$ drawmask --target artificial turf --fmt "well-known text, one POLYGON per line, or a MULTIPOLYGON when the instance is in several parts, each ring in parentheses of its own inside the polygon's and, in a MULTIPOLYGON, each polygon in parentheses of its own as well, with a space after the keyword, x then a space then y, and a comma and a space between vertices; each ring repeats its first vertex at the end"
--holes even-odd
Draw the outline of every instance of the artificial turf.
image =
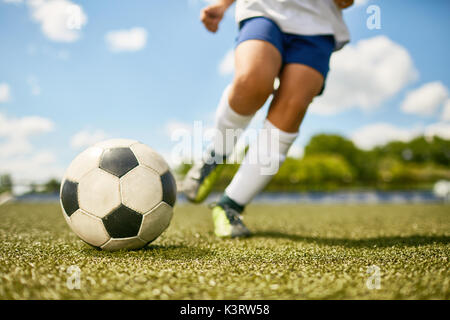
POLYGON ((244 221, 256 235, 248 239, 236 240, 219 240, 214 237, 209 212, 205 206, 178 205, 171 225, 162 236, 146 248, 135 251, 106 252, 93 249, 79 240, 66 224, 57 204, 8 204, 0 207, 0 299, 450 299, 450 205, 255 205, 248 207, 244 221), (71 275, 66 271, 73 264, 81 269, 80 289, 69 290, 66 282, 71 275), (371 264, 380 267, 380 289, 369 289, 366 283, 371 274, 366 271, 371 264))

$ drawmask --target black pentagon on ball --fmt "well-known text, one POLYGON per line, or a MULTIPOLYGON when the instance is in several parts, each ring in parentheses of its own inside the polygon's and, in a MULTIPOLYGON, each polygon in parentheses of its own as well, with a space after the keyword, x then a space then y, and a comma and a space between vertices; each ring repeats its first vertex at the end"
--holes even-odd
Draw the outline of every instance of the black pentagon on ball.
POLYGON ((78 194, 78 184, 77 182, 73 182, 69 180, 66 180, 63 185, 61 192, 61 201, 65 212, 69 217, 79 209, 78 194))
POLYGON ((176 201, 176 183, 174 178, 170 171, 168 170, 162 175, 161 176, 161 180, 163 192, 163 201, 170 205, 170 206, 174 206, 174 205, 176 201))
POLYGON ((100 162, 100 168, 120 178, 128 172, 139 165, 138 161, 131 149, 127 148, 111 148, 113 149, 108 149, 103 152, 100 162))
POLYGON ((137 236, 142 222, 143 216, 131 209, 123 205, 122 205, 116 209, 102 219, 105 227, 109 235, 113 238, 125 238, 130 237, 137 236))

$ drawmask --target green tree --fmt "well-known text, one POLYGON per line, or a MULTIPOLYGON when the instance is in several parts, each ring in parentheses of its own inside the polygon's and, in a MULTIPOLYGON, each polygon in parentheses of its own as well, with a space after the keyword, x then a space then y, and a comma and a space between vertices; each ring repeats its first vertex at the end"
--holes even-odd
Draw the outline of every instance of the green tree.
POLYGON ((375 148, 375 151, 379 157, 387 157, 394 158, 403 162, 420 163, 433 163, 446 166, 450 166, 450 140, 446 140, 435 136, 435 137, 428 139, 422 136, 423 137, 418 137, 408 142, 393 141, 383 146, 375 148))
POLYGON ((282 166, 269 185, 268 189, 279 190, 294 189, 329 189, 341 186, 348 185, 353 182, 355 175, 353 168, 349 164, 342 156, 334 154, 317 154, 300 159, 288 158, 282 166))
POLYGON ((324 134, 320 134, 312 137, 305 149, 305 158, 314 155, 333 154, 342 156, 354 170, 358 179, 364 182, 375 182, 377 175, 377 164, 376 153, 364 151, 356 147, 352 141, 341 136, 337 135, 324 134))
POLYGON ((60 189, 60 185, 61 187, 59 180, 55 179, 51 179, 45 183, 43 187, 43 193, 58 193, 60 189))
POLYGON ((432 139, 431 147, 430 145, 431 151, 431 157, 433 161, 433 162, 446 166, 450 166, 450 140, 446 140, 436 136, 432 139))
POLYGON ((11 176, 8 174, 2 174, 4 175, 0 175, 0 193, 7 192, 11 192, 13 187, 13 182, 11 176))
POLYGON ((324 134, 320 134, 313 136, 306 147, 304 152, 305 156, 320 154, 340 154, 344 158, 350 163, 355 163, 359 149, 355 146, 353 142, 343 137, 338 135, 324 134))

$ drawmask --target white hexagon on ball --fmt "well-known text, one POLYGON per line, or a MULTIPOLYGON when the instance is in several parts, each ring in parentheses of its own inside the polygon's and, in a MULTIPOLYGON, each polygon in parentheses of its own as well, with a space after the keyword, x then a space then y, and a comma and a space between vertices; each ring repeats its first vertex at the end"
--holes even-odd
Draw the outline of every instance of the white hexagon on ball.
POLYGON ((88 214, 83 211, 79 209, 73 214, 68 219, 69 224, 72 229, 81 239, 90 244, 94 246, 100 246, 106 243, 110 238, 110 237, 105 228, 101 219, 88 214))
POLYGON ((119 178, 108 173, 102 169, 96 168, 84 177, 79 184, 78 191, 79 202, 80 208, 97 217, 102 218, 111 212, 121 204, 121 200, 119 184, 119 178))
POLYGON ((98 147, 90 147, 78 155, 72 162, 68 168, 65 175, 65 179, 67 179, 75 182, 79 182, 83 177, 85 175, 90 171, 96 168, 98 168, 103 149, 98 147))
POLYGON ((160 177, 155 171, 142 166, 138 166, 130 171, 120 179, 122 202, 124 205, 138 212, 143 214, 149 211, 162 201, 163 193, 160 177))
POLYGON ((143 165, 156 171, 161 175, 167 171, 169 167, 166 161, 155 151, 151 148, 146 145, 141 143, 138 143, 131 146, 130 148, 133 152, 138 160, 139 164, 143 165))
POLYGON ((149 242, 153 241, 165 231, 169 225, 172 218, 173 212, 173 208, 169 205, 162 201, 158 206, 149 212, 145 214, 142 223, 138 236, 143 239, 149 242))

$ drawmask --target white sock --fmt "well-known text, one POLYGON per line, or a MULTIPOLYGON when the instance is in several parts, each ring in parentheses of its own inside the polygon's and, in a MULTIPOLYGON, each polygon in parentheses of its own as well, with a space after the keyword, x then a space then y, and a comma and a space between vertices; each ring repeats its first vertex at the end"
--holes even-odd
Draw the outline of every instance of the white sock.
POLYGON ((253 115, 240 115, 231 108, 229 104, 229 93, 231 89, 231 85, 229 85, 225 88, 216 111, 215 124, 216 133, 212 141, 212 144, 208 150, 214 150, 217 159, 231 154, 238 139, 253 117, 253 115))
POLYGON ((298 133, 290 133, 282 131, 266 120, 263 127, 259 132, 257 141, 251 144, 243 162, 238 171, 225 191, 226 195, 240 205, 245 206, 264 188, 278 171, 280 167, 286 158, 287 153, 290 147, 297 137, 298 133))

